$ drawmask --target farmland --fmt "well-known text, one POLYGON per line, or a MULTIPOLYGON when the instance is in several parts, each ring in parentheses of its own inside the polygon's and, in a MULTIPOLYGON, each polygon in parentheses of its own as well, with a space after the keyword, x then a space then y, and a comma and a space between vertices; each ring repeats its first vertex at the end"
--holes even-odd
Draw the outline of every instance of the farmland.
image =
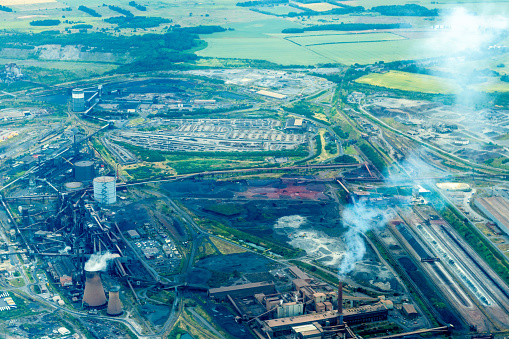
POLYGON ((398 35, 390 33, 362 33, 358 34, 318 34, 298 36, 293 36, 284 38, 302 46, 312 46, 324 44, 339 44, 346 43, 369 42, 387 41, 394 40, 400 40, 405 38, 398 35))
POLYGON ((338 8, 338 6, 328 3, 322 2, 324 3, 314 3, 304 4, 300 4, 300 7, 304 7, 314 11, 320 12, 323 11, 328 11, 334 8, 338 8))
POLYGON ((397 71, 390 71, 390 72, 382 74, 375 73, 364 76, 356 80, 359 83, 363 83, 383 87, 410 91, 414 91, 426 93, 437 93, 448 94, 453 93, 459 89, 457 84, 453 81, 448 79, 427 75, 410 73, 397 71))
POLYGON ((388 62, 398 60, 418 59, 439 56, 437 52, 426 50, 421 46, 427 43, 426 39, 397 39, 382 41, 352 43, 357 38, 363 39, 372 37, 377 38, 377 34, 381 34, 380 38, 384 39, 393 38, 391 33, 374 33, 370 36, 363 36, 363 34, 347 34, 333 35, 327 34, 311 37, 302 37, 301 42, 306 43, 312 43, 312 39, 319 41, 327 41, 316 45, 300 46, 289 41, 298 38, 294 37, 285 40, 281 35, 268 35, 264 37, 244 37, 228 38, 224 32, 225 37, 219 37, 220 33, 211 37, 203 37, 208 44, 207 48, 196 53, 202 56, 226 58, 261 59, 285 65, 298 64, 302 65, 333 62, 341 63, 349 65, 357 63, 366 64, 382 61, 388 62), (337 44, 333 38, 338 38, 337 44), (349 40, 350 43, 343 43, 349 40))

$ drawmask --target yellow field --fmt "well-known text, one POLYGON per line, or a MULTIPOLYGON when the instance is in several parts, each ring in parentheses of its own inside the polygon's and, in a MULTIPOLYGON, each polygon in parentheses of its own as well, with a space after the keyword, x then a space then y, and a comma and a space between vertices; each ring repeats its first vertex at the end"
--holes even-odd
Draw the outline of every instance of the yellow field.
POLYGON ((449 79, 434 76, 419 74, 397 71, 390 71, 386 73, 375 73, 364 76, 356 80, 356 82, 368 84, 381 87, 426 93, 443 94, 448 94, 457 93, 460 89, 458 85, 453 81, 449 79))
POLYGON ((14 5, 27 5, 43 3, 49 3, 58 2, 55 0, 2 0, 0 3, 0 4, 5 6, 14 5))
POLYGON ((328 11, 335 8, 338 8, 338 6, 328 3, 316 3, 304 4, 298 3, 299 7, 304 7, 317 12, 328 11))

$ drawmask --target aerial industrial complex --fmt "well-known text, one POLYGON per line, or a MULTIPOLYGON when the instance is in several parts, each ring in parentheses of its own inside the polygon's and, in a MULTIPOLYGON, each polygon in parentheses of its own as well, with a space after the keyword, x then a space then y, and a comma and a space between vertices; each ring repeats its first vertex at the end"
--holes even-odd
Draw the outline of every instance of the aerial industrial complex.
POLYGON ((184 1, 163 2, 73 3, 11 0, 0 5, 2 21, 0 83, 0 333, 3 338, 237 339, 298 339, 427 338, 508 339, 509 333, 509 120, 507 20, 499 21, 503 3, 486 9, 483 2, 464 4, 469 10, 455 10, 456 3, 407 3, 367 4, 362 2, 282 0, 189 3, 184 1))

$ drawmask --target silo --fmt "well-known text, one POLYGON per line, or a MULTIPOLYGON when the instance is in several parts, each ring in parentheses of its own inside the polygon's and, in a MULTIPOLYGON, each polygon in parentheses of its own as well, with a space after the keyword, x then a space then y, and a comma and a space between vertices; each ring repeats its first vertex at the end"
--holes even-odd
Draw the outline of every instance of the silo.
POLYGON ((84 182, 93 180, 94 176, 95 176, 94 163, 93 161, 86 160, 84 161, 80 161, 75 163, 74 166, 74 176, 77 181, 79 181, 84 182))
POLYGON ((72 90, 72 99, 73 111, 76 112, 81 112, 85 110, 85 103, 84 90, 82 89, 76 88, 72 90))
POLYGON ((119 296, 119 292, 120 288, 117 286, 110 288, 109 295, 109 297, 107 309, 107 314, 110 316, 119 316, 123 314, 122 306, 120 300, 119 296))
POLYGON ((107 205, 108 204, 112 204, 116 202, 116 181, 115 177, 102 176, 100 177, 96 177, 93 181, 94 195, 94 199, 98 201, 99 203, 107 205))
POLYGON ((79 182, 68 182, 64 184, 64 186, 66 191, 71 192, 79 190, 83 188, 83 183, 79 182))
POLYGON ((99 308, 104 308, 107 304, 106 296, 104 290, 100 276, 100 272, 96 271, 85 271, 86 277, 84 293, 82 301, 84 307, 99 308))

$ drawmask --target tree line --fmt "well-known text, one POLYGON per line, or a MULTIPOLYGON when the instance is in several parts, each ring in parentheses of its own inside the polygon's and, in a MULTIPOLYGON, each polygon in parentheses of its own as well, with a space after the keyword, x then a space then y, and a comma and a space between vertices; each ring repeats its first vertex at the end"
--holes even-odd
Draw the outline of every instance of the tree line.
POLYGON ((101 17, 101 15, 96 11, 95 10, 85 6, 81 5, 78 8, 78 10, 82 11, 94 17, 101 17))
POLYGON ((130 11, 117 6, 112 5, 108 5, 108 8, 113 11, 117 12, 127 17, 134 17, 134 16, 130 11))
POLYGON ((0 5, 0 11, 11 12, 13 11, 12 8, 10 8, 6 6, 0 5))
POLYGON ((47 20, 39 20, 31 21, 29 24, 32 26, 55 26, 60 24, 62 22, 59 20, 45 19, 47 20))
POLYGON ((167 23, 171 23, 173 20, 159 17, 131 16, 120 16, 118 17, 112 17, 104 19, 104 21, 112 24, 116 24, 120 28, 131 28, 140 29, 156 27, 162 24, 167 23))
POLYGON ((145 11, 147 10, 146 6, 141 5, 137 3, 134 1, 130 1, 129 4, 130 6, 134 7, 140 11, 145 11))

